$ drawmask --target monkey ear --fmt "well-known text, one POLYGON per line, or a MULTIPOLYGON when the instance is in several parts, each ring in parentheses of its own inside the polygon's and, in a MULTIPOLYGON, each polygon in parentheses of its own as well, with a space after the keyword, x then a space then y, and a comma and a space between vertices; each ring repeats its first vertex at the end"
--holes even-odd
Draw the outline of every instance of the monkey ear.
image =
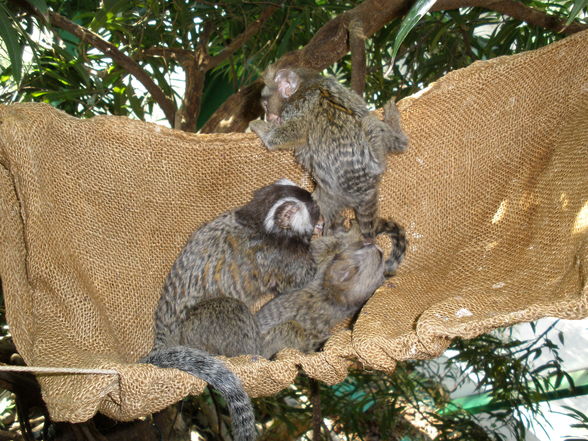
POLYGON ((335 281, 340 284, 345 283, 349 281, 356 276, 359 270, 358 265, 351 264, 348 259, 343 260, 335 261, 331 269, 331 272, 335 281))
POLYGON ((300 77, 295 71, 288 69, 282 69, 277 71, 275 75, 274 80, 276 82, 278 90, 282 98, 288 98, 294 94, 297 90, 300 84, 300 77))

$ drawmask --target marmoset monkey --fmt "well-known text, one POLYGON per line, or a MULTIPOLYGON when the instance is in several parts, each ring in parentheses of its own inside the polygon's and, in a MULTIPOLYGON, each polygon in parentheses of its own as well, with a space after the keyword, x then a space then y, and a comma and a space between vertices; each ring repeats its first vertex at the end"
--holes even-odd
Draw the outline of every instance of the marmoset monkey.
POLYGON ((248 309, 266 294, 279 294, 302 287, 314 278, 315 266, 310 248, 310 240, 319 218, 319 210, 310 193, 287 180, 280 180, 275 183, 257 190, 248 204, 226 213, 196 230, 176 260, 166 280, 155 314, 155 334, 154 349, 140 362, 183 370, 206 381, 221 394, 227 403, 232 420, 233 436, 236 441, 247 441, 255 439, 255 421, 252 405, 239 380, 228 367, 212 355, 231 356, 248 353, 258 353, 260 335, 255 319, 248 309))
POLYGON ((312 175, 317 185, 314 195, 325 221, 325 230, 335 230, 342 221, 341 211, 345 208, 353 208, 362 234, 373 238, 378 206, 378 188, 381 177, 386 168, 386 157, 388 153, 405 151, 409 141, 400 128, 398 112, 394 102, 390 101, 384 108, 384 122, 369 112, 365 102, 359 95, 340 84, 335 78, 323 76, 316 72, 305 68, 281 69, 276 71, 270 66, 264 76, 265 86, 262 91, 261 101, 268 121, 255 120, 250 123, 250 128, 257 134, 268 149, 292 149, 298 162, 312 175))
POLYGON ((259 330, 263 334, 262 353, 268 358, 287 346, 306 352, 315 351, 329 337, 334 326, 343 320, 354 316, 374 292, 383 282, 385 277, 392 276, 403 258, 406 247, 406 239, 404 229, 394 222, 378 219, 375 232, 389 234, 393 244, 393 250, 389 258, 385 261, 381 250, 369 239, 363 237, 356 224, 349 232, 340 232, 313 240, 313 253, 317 266, 317 272, 313 281, 303 288, 294 292, 274 298, 260 309, 255 316, 258 322, 259 330))

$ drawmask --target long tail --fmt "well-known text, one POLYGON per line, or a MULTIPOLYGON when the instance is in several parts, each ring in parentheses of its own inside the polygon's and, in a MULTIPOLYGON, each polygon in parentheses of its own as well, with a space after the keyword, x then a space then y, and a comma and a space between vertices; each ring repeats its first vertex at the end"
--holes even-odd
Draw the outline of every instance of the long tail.
POLYGON ((390 237, 392 244, 392 251, 389 257, 385 263, 384 276, 389 277, 395 275, 397 269, 404 257, 407 245, 407 241, 404 228, 392 220, 378 218, 376 222, 376 226, 375 228, 376 234, 386 234, 390 237))
POLYGON ((256 439, 255 419, 252 404, 237 376, 221 361, 204 351, 183 346, 176 346, 154 350, 139 362, 151 364, 164 368, 174 368, 182 370, 204 380, 217 390, 226 401, 232 422, 232 432, 234 441, 252 441, 256 439))

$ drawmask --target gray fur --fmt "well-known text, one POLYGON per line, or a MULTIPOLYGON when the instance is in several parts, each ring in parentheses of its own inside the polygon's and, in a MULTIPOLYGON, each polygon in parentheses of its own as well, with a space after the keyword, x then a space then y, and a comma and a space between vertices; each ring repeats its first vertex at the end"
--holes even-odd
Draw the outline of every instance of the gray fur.
POLYGON ((359 95, 343 86, 334 79, 305 68, 274 70, 270 68, 264 78, 266 84, 262 92, 262 105, 266 112, 267 121, 253 120, 249 126, 261 139, 268 149, 292 149, 298 162, 311 174, 318 186, 313 196, 317 201, 325 221, 325 229, 336 229, 342 220, 341 212, 345 207, 354 209, 362 234, 372 237, 375 233, 379 183, 386 168, 386 157, 389 152, 405 152, 409 141, 400 128, 398 111, 393 101, 386 103, 384 123, 370 113, 364 101, 359 95))
POLYGON ((224 363, 205 352, 197 349, 183 346, 176 346, 154 350, 139 362, 151 364, 164 368, 174 368, 182 370, 204 380, 219 392, 223 397, 227 404, 232 421, 232 433, 234 441, 252 441, 256 439, 255 419, 251 402, 240 381, 235 375, 224 363))
POLYGON ((178 257, 167 277, 155 315, 155 348, 173 346, 180 344, 180 328, 200 301, 218 297, 230 297, 241 301, 250 308, 261 298, 268 294, 276 295, 305 285, 314 275, 315 267, 310 250, 310 240, 314 224, 318 222, 319 212, 309 193, 298 186, 275 184, 257 190, 249 204, 226 213, 196 230, 178 257), (289 213, 291 202, 287 201, 280 206, 286 209, 273 212, 276 219, 272 230, 267 230, 264 222, 268 213, 277 202, 289 198, 297 200, 300 209, 306 209, 310 214, 310 228, 302 234, 295 232, 279 218, 281 214, 289 213))
POLYGON ((370 240, 364 238, 356 225, 349 231, 313 240, 313 254, 317 263, 317 273, 312 282, 303 288, 287 295, 276 297, 259 310, 256 316, 260 331, 263 335, 262 354, 268 358, 287 346, 306 352, 317 350, 330 335, 333 327, 343 320, 354 316, 374 292, 383 282, 385 276, 390 276, 403 258, 406 247, 406 240, 403 229, 393 221, 377 220, 377 232, 390 234, 394 249, 388 260, 384 261, 382 251, 370 240))
POLYGON ((257 190, 248 204, 224 214, 196 230, 176 260, 167 277, 155 314, 155 333, 154 350, 140 361, 163 367, 181 369, 204 380, 221 393, 226 402, 232 419, 233 437, 236 441, 249 441, 256 439, 253 407, 239 380, 228 367, 212 355, 260 354, 260 333, 255 319, 249 308, 266 294, 279 294, 305 285, 314 275, 315 267, 310 248, 310 239, 319 217, 318 208, 307 191, 281 179, 276 183, 257 190))

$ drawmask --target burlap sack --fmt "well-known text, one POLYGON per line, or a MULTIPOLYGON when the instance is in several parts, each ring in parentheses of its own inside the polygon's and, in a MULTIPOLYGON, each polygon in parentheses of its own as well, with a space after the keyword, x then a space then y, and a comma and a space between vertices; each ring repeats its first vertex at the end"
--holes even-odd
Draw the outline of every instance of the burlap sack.
MULTIPOLYGON (((412 140, 408 153, 391 157, 381 192, 381 213, 405 224, 411 244, 394 286, 382 287, 367 304, 353 330, 340 332, 330 340, 323 352, 305 356, 289 350, 277 361, 250 362, 242 358, 230 361, 252 396, 270 395, 287 386, 301 369, 328 384, 343 381, 352 358, 380 370, 393 371, 397 360, 438 356, 454 336, 472 337, 497 327, 547 316, 579 319, 588 315, 587 267, 588 195, 588 31, 539 50, 483 62, 449 74, 417 97, 406 98, 400 105, 404 127, 412 140)), ((179 371, 135 364, 151 347, 153 313, 166 272, 193 229, 227 209, 246 202, 252 190, 284 176, 308 186, 309 182, 288 152, 267 152, 253 134, 193 135, 119 117, 98 117, 82 121, 40 103, 0 106, 1 276, 10 328, 19 351, 30 366, 41 366, 115 369, 119 375, 39 375, 44 397, 54 420, 85 421, 97 411, 124 421, 156 411, 190 394, 201 393, 205 383, 179 371)))

